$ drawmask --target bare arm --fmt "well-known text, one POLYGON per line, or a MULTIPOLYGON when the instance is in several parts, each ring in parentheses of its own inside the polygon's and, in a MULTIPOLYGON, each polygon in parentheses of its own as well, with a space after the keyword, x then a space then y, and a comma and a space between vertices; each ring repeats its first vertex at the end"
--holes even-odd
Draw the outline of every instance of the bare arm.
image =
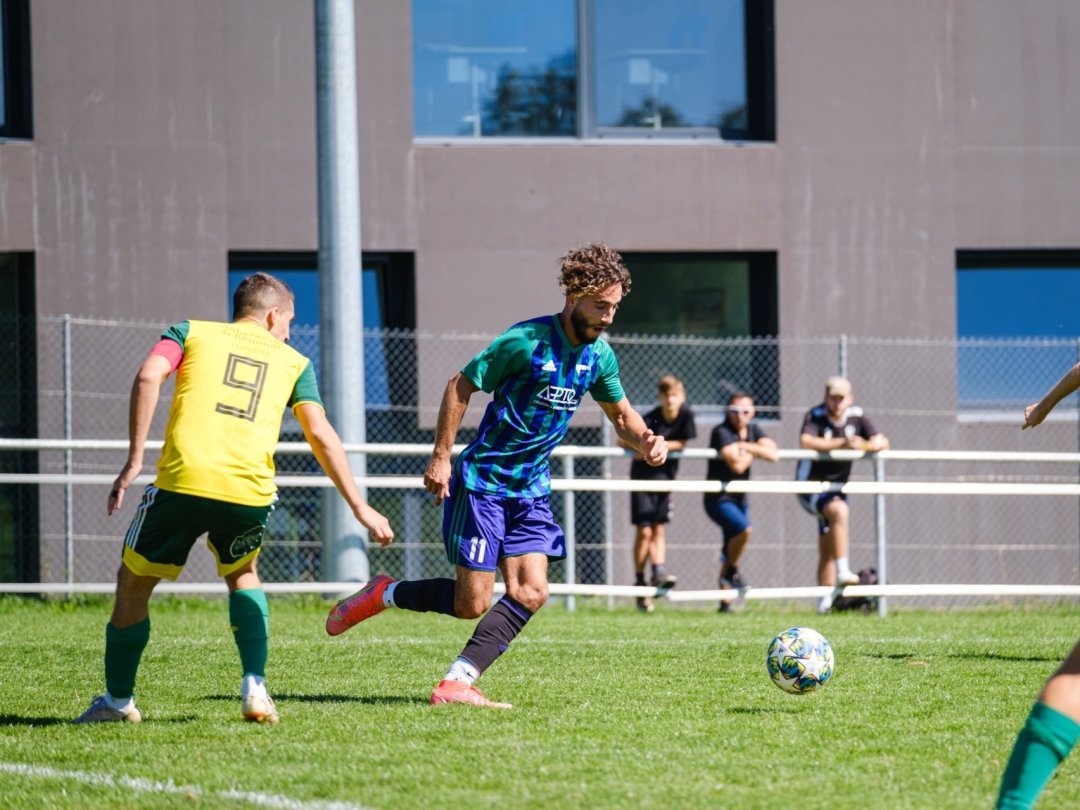
POLYGON ((425 489, 433 494, 437 506, 448 495, 451 472, 450 456, 459 426, 467 409, 472 394, 480 389, 459 372, 449 380, 441 402, 437 420, 435 443, 431 459, 424 475, 425 489))
POLYGON ((1041 424, 1057 403, 1080 388, 1080 364, 1077 364, 1065 374, 1045 396, 1038 402, 1026 407, 1024 413, 1025 420, 1022 430, 1041 424))
POLYGON ((395 536, 386 517, 368 505, 361 497, 356 485, 340 438, 321 407, 314 403, 306 402, 297 406, 294 411, 305 437, 321 467, 349 505, 355 517, 369 532, 371 537, 382 546, 390 544, 395 536))
POLYGON ((887 436, 882 433, 877 433, 866 440, 864 449, 869 452, 875 452, 890 449, 890 442, 887 436))
POLYGON ((648 428, 639 413, 630 406, 628 398, 624 397, 616 403, 604 402, 597 402, 615 428, 618 437, 624 445, 640 453, 644 461, 651 466, 661 466, 667 459, 668 445, 665 439, 648 428))
POLYGON ((779 455, 777 445, 771 438, 762 437, 755 441, 740 441, 731 443, 720 448, 720 455, 734 474, 742 474, 751 466, 755 458, 761 458, 765 460, 775 462, 779 460, 779 455))
POLYGON ((114 482, 107 500, 107 514, 112 515, 121 507, 126 490, 141 473, 146 441, 160 396, 160 388, 172 370, 171 361, 158 354, 150 354, 143 362, 133 382, 129 402, 129 448, 128 457, 122 470, 114 482))
POLYGON ((814 450, 820 452, 825 452, 838 449, 845 449, 848 445, 846 438, 842 436, 835 436, 830 438, 826 438, 804 433, 800 437, 800 448, 814 450))

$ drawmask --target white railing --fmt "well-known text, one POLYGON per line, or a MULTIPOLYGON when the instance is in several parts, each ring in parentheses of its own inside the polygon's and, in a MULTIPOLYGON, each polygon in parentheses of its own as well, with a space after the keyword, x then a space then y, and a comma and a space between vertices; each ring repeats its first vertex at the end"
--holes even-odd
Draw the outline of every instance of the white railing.
MULTIPOLYGON (((875 495, 875 537, 879 586, 850 586, 843 591, 846 596, 879 596, 879 612, 885 614, 888 596, 959 595, 1080 596, 1080 585, 980 585, 946 584, 888 585, 885 495, 935 495, 990 494, 1080 496, 1080 484, 1027 482, 921 481, 887 481, 887 465, 892 462, 1041 463, 1080 466, 1080 453, 904 450, 888 450, 874 454, 852 450, 839 450, 828 453, 792 449, 779 451, 780 460, 826 459, 841 460, 872 459, 874 466, 874 481, 854 481, 842 485, 811 481, 735 481, 725 483, 707 480, 637 481, 626 479, 576 477, 574 463, 577 458, 618 458, 633 455, 629 451, 612 447, 561 445, 552 454, 563 461, 561 475, 552 475, 552 489, 568 493, 562 525, 567 539, 567 580, 564 584, 552 583, 551 594, 565 595, 572 610, 574 595, 638 596, 655 595, 655 589, 613 585, 610 568, 606 573, 604 586, 576 584, 574 492, 624 492, 635 491, 785 493, 796 494, 830 492, 875 495)), ((765 599, 819 597, 834 590, 826 586, 797 588, 754 588, 742 593, 724 590, 674 591, 666 595, 672 602, 713 601, 732 598, 765 599)), ((73 451, 127 451, 127 440, 0 439, 0 451, 63 451, 67 459, 73 451)), ((70 487, 77 485, 109 485, 116 475, 67 473, 0 474, 0 484, 48 484, 65 486, 65 510, 71 510, 70 487)), ((67 583, 0 583, 0 592, 41 593, 112 592, 113 583, 72 583, 69 558, 67 583)), ((357 443, 345 445, 346 453, 397 456, 428 456, 431 445, 357 443)), ((421 476, 366 476, 356 480, 363 487, 389 489, 424 489, 421 476)), ((338 592, 356 587, 356 583, 266 583, 267 592, 338 592)), ((330 488, 334 484, 324 475, 280 475, 275 480, 282 487, 330 488)), ((216 592, 224 589, 222 583, 162 583, 162 592, 216 592)), ((284 454, 309 454, 310 447, 304 442, 281 442, 277 452, 284 454)), ((672 455, 681 458, 716 459, 715 450, 690 448, 672 455)), ((68 555, 72 554, 71 520, 66 514, 68 555)), ((160 450, 162 441, 147 441, 147 450, 160 450)), ((153 475, 142 475, 135 483, 151 483, 153 475)))

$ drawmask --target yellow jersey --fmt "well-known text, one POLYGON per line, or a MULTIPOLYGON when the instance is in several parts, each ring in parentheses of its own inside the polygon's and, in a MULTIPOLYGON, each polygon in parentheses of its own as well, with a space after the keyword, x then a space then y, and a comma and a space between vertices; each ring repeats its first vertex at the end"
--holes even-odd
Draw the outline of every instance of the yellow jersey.
POLYGON ((311 361, 252 321, 228 323, 191 320, 167 328, 161 337, 177 342, 183 350, 155 485, 160 489, 252 506, 271 504, 276 490, 274 456, 285 408, 309 402, 322 406, 311 361))

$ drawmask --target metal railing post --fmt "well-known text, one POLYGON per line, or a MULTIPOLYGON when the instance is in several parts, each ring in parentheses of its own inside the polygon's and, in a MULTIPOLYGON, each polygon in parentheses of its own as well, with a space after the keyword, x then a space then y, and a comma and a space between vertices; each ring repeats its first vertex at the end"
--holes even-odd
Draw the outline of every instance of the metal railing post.
MULTIPOLYGON (((609 586, 614 584, 614 552, 613 519, 612 510, 613 500, 611 491, 605 491, 603 495, 603 501, 604 583, 609 586)), ((611 423, 603 417, 602 426, 602 444, 606 447, 611 446, 612 442, 611 432, 612 428, 611 423)), ((602 479, 607 480, 612 480, 612 460, 610 456, 605 456, 602 460, 602 479)), ((609 610, 615 607, 615 598, 610 595, 607 600, 609 610)))
MULTIPOLYGON (((66 313, 62 320, 62 354, 64 438, 69 441, 73 438, 72 401, 71 317, 66 313)), ((65 580, 69 585, 74 583, 73 501, 73 485, 69 482, 64 485, 65 580)), ((71 475, 73 471, 73 455, 70 447, 64 450, 64 475, 71 475)), ((73 596, 69 591, 68 596, 73 596)))
POLYGON ((846 334, 839 335, 838 350, 838 372, 840 376, 848 378, 848 338, 846 334))
MULTIPOLYGON (((569 585, 575 584, 576 580, 576 511, 575 494, 572 488, 564 492, 564 532, 566 552, 565 565, 565 582, 569 585)), ((574 462, 574 456, 568 454, 563 461, 564 478, 568 481, 573 481, 575 477, 574 462)), ((577 608, 574 595, 566 595, 566 610, 572 612, 577 608)))
MULTIPOLYGON (((878 581, 881 586, 888 583, 887 572, 886 518, 885 501, 885 495, 881 493, 876 493, 875 498, 877 565, 878 581)), ((878 455, 874 459, 874 474, 875 482, 884 482, 886 477, 885 472, 885 459, 878 455)), ((883 596, 878 599, 878 616, 887 616, 887 598, 883 596)))

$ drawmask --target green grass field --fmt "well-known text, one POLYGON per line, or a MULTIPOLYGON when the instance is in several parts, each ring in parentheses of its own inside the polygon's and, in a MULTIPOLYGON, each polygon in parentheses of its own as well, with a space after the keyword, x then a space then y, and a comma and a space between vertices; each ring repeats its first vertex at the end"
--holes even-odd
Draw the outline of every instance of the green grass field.
MULTIPOLYGON (((152 604, 153 634, 140 671, 137 693, 143 725, 71 726, 70 722, 102 688, 103 629, 111 604, 99 598, 73 603, 0 599, 0 799, 5 807, 269 807, 326 810, 488 807, 691 808, 972 808, 991 807, 1005 759, 1038 689, 1080 635, 1080 607, 1015 607, 944 612, 894 610, 887 619, 848 614, 820 617, 803 608, 753 604, 733 615, 661 605, 652 616, 581 600, 574 614, 555 602, 539 614, 479 683, 490 697, 516 704, 511 712, 427 706, 430 691, 465 641, 473 623, 391 610, 333 640, 321 629, 328 604, 313 598, 271 598, 272 643, 268 683, 281 711, 282 724, 267 728, 240 720, 238 662, 228 629, 225 600, 160 598, 152 604), (772 685, 763 668, 766 645, 775 633, 797 623, 815 627, 833 643, 837 671, 825 689, 808 696, 789 696, 772 685)), ((1040 809, 1074 807, 1080 795, 1080 755, 1065 761, 1043 795, 1040 809)))

